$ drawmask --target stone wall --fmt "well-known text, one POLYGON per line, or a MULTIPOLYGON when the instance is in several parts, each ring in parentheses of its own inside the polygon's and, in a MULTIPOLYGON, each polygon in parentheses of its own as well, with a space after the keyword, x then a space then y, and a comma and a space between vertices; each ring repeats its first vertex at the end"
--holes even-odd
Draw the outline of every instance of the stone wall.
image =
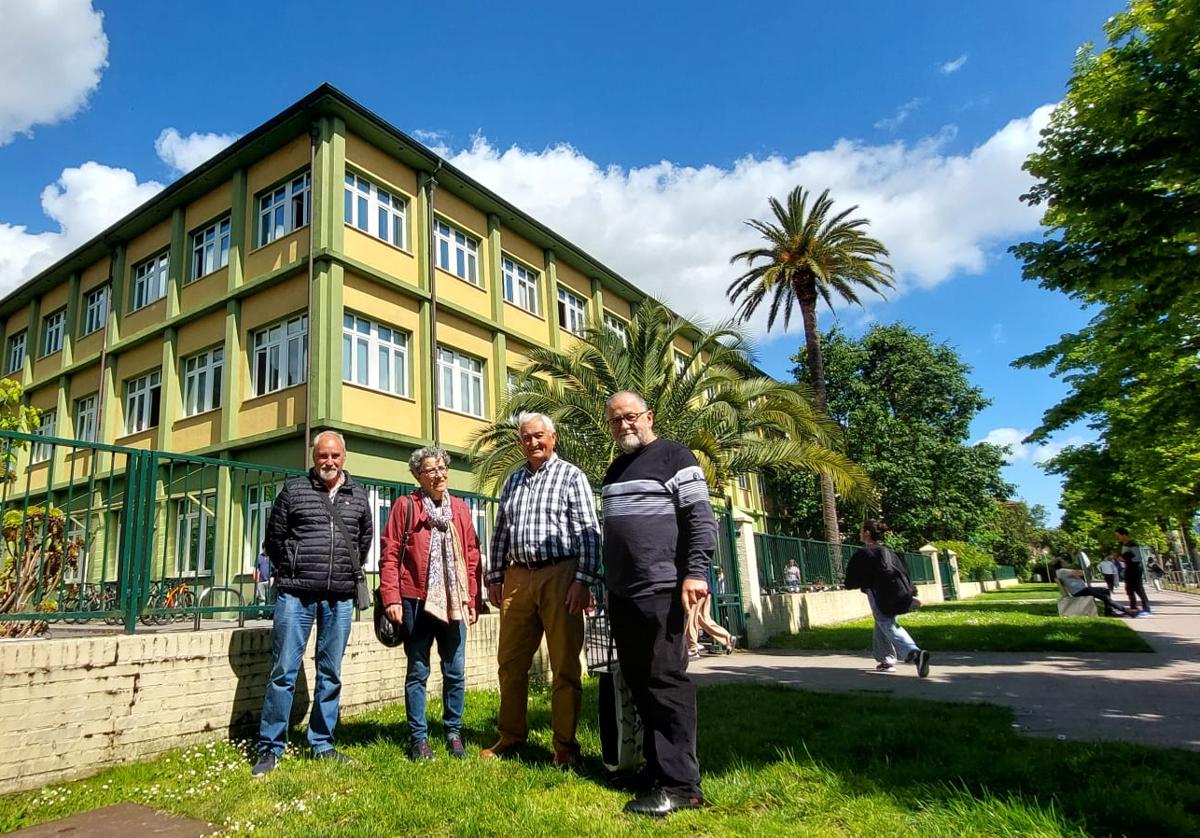
MULTIPOLYGON (((38 787, 47 783, 88 775, 103 767, 149 757, 212 737, 254 735, 270 663, 270 627, 258 627, 0 642, 0 761, 0 793, 38 787)), ((386 703, 402 701, 406 660, 402 649, 386 649, 375 640, 370 622, 355 622, 343 663, 342 714, 360 713, 386 703)), ((497 614, 486 615, 468 632, 467 681, 469 688, 496 688, 497 614)), ((314 632, 298 682, 292 719, 308 719, 313 681, 314 632)), ((533 664, 534 677, 548 677, 548 659, 543 646, 533 664)), ((434 662, 428 688, 432 696, 441 693, 439 666, 434 662)))

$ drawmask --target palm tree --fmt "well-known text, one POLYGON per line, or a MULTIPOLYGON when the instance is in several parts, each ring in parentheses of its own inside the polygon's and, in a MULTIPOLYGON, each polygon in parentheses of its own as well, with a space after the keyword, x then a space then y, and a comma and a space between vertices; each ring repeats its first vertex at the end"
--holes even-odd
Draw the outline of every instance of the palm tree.
MULTIPOLYGON (((834 295, 847 302, 861 304, 856 289, 865 288, 884 296, 881 287, 892 287, 892 268, 885 260, 889 254, 884 244, 866 234, 867 218, 848 218, 857 205, 835 215, 827 189, 809 206, 809 194, 799 185, 788 196, 786 205, 771 197, 770 202, 775 221, 746 220, 746 224, 762 235, 768 246, 742 251, 731 258, 731 263, 744 262, 750 268, 730 285, 726 293, 732 303, 741 298, 736 315, 743 323, 750 318, 765 299, 770 298, 767 326, 771 329, 781 313, 786 331, 794 307, 798 306, 802 316, 811 386, 821 412, 828 415, 823 362, 816 316, 818 298, 832 308, 834 295)), ((826 541, 840 542, 834 484, 824 475, 819 476, 826 541)))
POLYGON ((707 331, 678 318, 657 301, 649 300, 639 305, 624 336, 599 323, 594 321, 571 350, 535 349, 495 422, 477 434, 473 442, 477 482, 482 489, 496 493, 506 476, 525 460, 516 440, 516 414, 535 411, 551 416, 559 430, 558 453, 584 470, 596 487, 618 450, 607 428, 604 403, 612 393, 626 388, 641 393, 655 413, 655 433, 688 446, 694 453, 714 491, 739 474, 774 466, 804 469, 827 477, 843 493, 865 497, 871 482, 858 467, 831 447, 839 435, 838 426, 816 409, 806 386, 782 383, 760 374, 753 364, 746 337, 730 323, 707 331), (676 338, 684 338, 693 350, 685 355, 677 347, 676 338))

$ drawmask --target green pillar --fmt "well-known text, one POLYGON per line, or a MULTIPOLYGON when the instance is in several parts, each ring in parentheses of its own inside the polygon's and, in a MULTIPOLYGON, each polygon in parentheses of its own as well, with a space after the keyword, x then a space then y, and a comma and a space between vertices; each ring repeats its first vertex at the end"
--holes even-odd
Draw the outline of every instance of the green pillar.
POLYGON ((501 259, 502 255, 501 224, 498 215, 490 214, 488 218, 488 258, 486 268, 486 281, 492 307, 492 316, 497 326, 502 326, 504 322, 504 314, 501 259))
POLYGON ((97 441, 111 444, 118 437, 124 435, 124 428, 118 426, 120 407, 118 400, 121 396, 116 378, 116 358, 108 355, 101 371, 101 382, 98 391, 99 400, 97 422, 97 441))
POLYGON ((112 263, 111 284, 108 305, 108 318, 105 343, 108 348, 119 342, 125 302, 126 274, 126 251, 124 245, 118 245, 110 258, 112 263))
POLYGON ((309 349, 317 363, 312 367, 314 378, 308 389, 311 423, 314 427, 341 419, 342 388, 341 383, 342 356, 343 267, 328 260, 318 260, 314 273, 309 328, 309 349))
POLYGON ((68 281, 67 303, 64 330, 64 336, 61 360, 61 365, 64 370, 74 362, 74 344, 76 332, 79 326, 77 322, 79 309, 80 295, 80 277, 78 273, 72 273, 68 281))
POLYGON ((220 437, 223 442, 228 442, 238 437, 238 409, 242 403, 243 381, 244 373, 247 365, 243 356, 243 332, 241 324, 241 299, 235 299, 227 301, 224 324, 224 360, 221 399, 222 408, 220 437))
POLYGON ((495 416, 499 416, 499 407, 506 402, 508 394, 507 389, 506 335, 500 331, 496 331, 493 335, 493 371, 492 380, 494 397, 492 401, 495 416))
POLYGON ((559 349, 561 343, 560 326, 558 318, 557 299, 558 288, 555 252, 547 248, 544 252, 545 258, 545 287, 544 298, 546 302, 545 316, 549 329, 549 343, 555 349, 559 349))
POLYGON ((39 296, 30 301, 29 312, 29 323, 26 333, 26 349, 21 378, 23 386, 28 389, 33 380, 33 361, 41 355, 41 300, 39 296))
POLYGON ((420 306, 420 326, 414 342, 418 358, 422 359, 426 374, 421 377, 421 387, 418 397, 421 408, 421 438, 427 440, 432 438, 433 412, 438 408, 433 402, 433 385, 432 376, 437 375, 437 366, 431 343, 431 303, 427 300, 422 300, 420 306))
POLYGON ((418 277, 418 286, 425 291, 429 291, 430 261, 432 255, 430 251, 433 217, 430 204, 431 197, 430 183, 431 177, 430 173, 421 172, 418 178, 418 195, 415 208, 415 244, 414 251, 416 258, 418 277))
POLYGON ((604 302, 603 289, 601 281, 596 278, 592 278, 591 283, 591 291, 594 322, 598 328, 603 328, 604 302))
POLYGON ((171 435, 174 422, 181 413, 181 394, 177 353, 177 331, 173 326, 164 330, 162 355, 160 413, 155 448, 166 451, 174 450, 171 444, 171 435))
MULTIPOLYGON (((213 585, 233 585, 236 577, 241 571, 242 559, 241 555, 242 543, 240 528, 240 516, 235 513, 241 509, 241 504, 233 501, 234 487, 231 468, 218 468, 216 477, 215 528, 216 547, 214 551, 212 572, 214 577, 213 585)), ((228 459, 229 452, 222 452, 220 459, 228 459)))
MULTIPOLYGON (((227 287, 231 292, 242 284, 244 277, 244 258, 247 248, 246 244, 247 188, 247 174, 245 168, 240 168, 233 174, 232 185, 231 226, 229 261, 227 276, 227 287)), ((227 352, 227 358, 235 357, 231 353, 227 352)))
MULTIPOLYGON (((55 436, 60 438, 71 439, 75 437, 73 422, 73 417, 70 412, 70 376, 62 375, 58 377, 56 403, 56 429, 55 436)), ((66 464, 67 449, 63 446, 55 446, 52 455, 51 473, 61 476, 57 482, 68 482, 68 472, 66 464)))
POLYGON ((171 235, 169 248, 165 316, 168 321, 180 314, 180 297, 183 278, 187 275, 185 237, 185 212, 183 206, 178 206, 172 212, 171 235))

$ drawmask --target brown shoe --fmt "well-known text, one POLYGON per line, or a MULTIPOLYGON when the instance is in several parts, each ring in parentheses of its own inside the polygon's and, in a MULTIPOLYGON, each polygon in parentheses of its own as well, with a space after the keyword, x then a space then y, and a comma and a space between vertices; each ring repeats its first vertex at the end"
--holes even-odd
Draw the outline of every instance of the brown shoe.
POLYGON ((487 760, 504 758, 511 755, 523 743, 517 742, 508 742, 501 740, 491 747, 480 750, 480 759, 487 760))
POLYGON ((553 767, 566 771, 576 766, 579 760, 579 752, 577 748, 556 748, 552 763, 553 767))

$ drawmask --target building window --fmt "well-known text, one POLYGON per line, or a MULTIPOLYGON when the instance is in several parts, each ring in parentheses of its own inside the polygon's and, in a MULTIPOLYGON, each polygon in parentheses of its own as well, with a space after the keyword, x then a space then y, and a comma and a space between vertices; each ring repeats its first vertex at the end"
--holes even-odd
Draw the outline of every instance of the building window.
POLYGON ((161 393, 161 371, 155 371, 127 382, 125 409, 125 434, 136 433, 158 425, 160 413, 161 393))
POLYGON ((302 315, 255 332, 253 339, 254 360, 253 373, 254 395, 258 396, 303 383, 307 374, 307 315, 302 315))
POLYGON ((87 335, 99 330, 105 326, 108 309, 108 303, 110 288, 106 283, 90 291, 85 295, 84 308, 84 318, 82 334, 87 335))
POLYGON ((484 417, 483 392, 483 363, 479 360, 444 348, 438 347, 438 364, 440 377, 438 397, 438 402, 440 407, 478 417, 484 417))
POLYGON ((623 345, 628 346, 628 327, 626 323, 618 317, 608 312, 604 312, 603 321, 604 327, 617 336, 623 345))
MULTIPOLYGON (((47 437, 56 437, 56 410, 48 410, 41 413, 39 426, 36 433, 40 436, 47 437)), ((50 459, 54 448, 53 444, 46 442, 37 442, 32 446, 31 457, 31 463, 41 463, 50 459)))
POLYGON ((65 308, 46 316, 43 321, 43 340, 41 356, 44 357, 62 350, 66 318, 65 308))
POLYGON ((520 379, 519 373, 510 368, 506 370, 506 394, 510 397, 519 391, 520 379))
POLYGON ((227 217, 220 221, 194 234, 192 240, 192 263, 189 281, 199 278, 228 265, 231 236, 231 218, 227 217))
POLYGON ((350 313, 345 313, 344 318, 342 362, 344 381, 377 390, 402 396, 408 395, 408 334, 350 313))
POLYGON ((243 567, 246 573, 252 572, 256 560, 266 536, 266 526, 275 498, 283 485, 279 482, 265 482, 251 485, 246 488, 246 518, 244 534, 245 540, 245 554, 243 567))
POLYGON ((94 394, 75 401, 75 421, 74 425, 75 439, 84 442, 97 442, 97 417, 96 412, 97 398, 94 394))
POLYGON ((558 311, 560 327, 571 334, 582 335, 586 326, 586 301, 582 298, 561 287, 558 290, 558 311))
POLYGON ((13 373, 21 370, 24 363, 26 352, 26 342, 27 332, 23 332, 14 335, 9 339, 7 373, 13 373))
POLYGON ((435 236, 436 266, 475 285, 479 285, 477 266, 478 258, 478 240, 455 228, 439 220, 434 220, 435 236))
POLYGON ((175 576, 205 576, 210 574, 214 563, 216 540, 216 492, 207 492, 179 499, 178 503, 175 576))
POLYGON ((738 488, 749 493, 750 485, 748 474, 743 473, 736 476, 738 488))
POLYGON ((310 202, 311 180, 310 173, 306 172, 288 182, 260 195, 258 199, 259 217, 258 246, 263 246, 284 236, 308 224, 310 216, 310 202))
POLYGON ((221 397, 223 362, 223 347, 217 347, 184 359, 183 404, 183 416, 192 416, 221 406, 221 397))
POLYGON ((130 310, 135 311, 164 297, 166 293, 169 254, 165 252, 136 266, 134 270, 134 279, 132 305, 130 310))
POLYGON ((490 548, 491 523, 488 512, 488 508, 493 502, 474 496, 467 496, 463 498, 468 507, 477 537, 481 555, 487 555, 490 548))
POLYGON ((407 248, 407 201, 401 197, 385 190, 358 175, 347 172, 345 182, 345 202, 344 211, 345 223, 400 248, 407 248))
POLYGON ((503 283, 503 292, 505 300, 535 315, 539 313, 538 298, 538 272, 531 270, 509 258, 505 256, 502 261, 503 283))
POLYGON ((689 359, 685 354, 676 350, 674 353, 674 363, 676 375, 681 377, 686 374, 689 364, 689 359))

